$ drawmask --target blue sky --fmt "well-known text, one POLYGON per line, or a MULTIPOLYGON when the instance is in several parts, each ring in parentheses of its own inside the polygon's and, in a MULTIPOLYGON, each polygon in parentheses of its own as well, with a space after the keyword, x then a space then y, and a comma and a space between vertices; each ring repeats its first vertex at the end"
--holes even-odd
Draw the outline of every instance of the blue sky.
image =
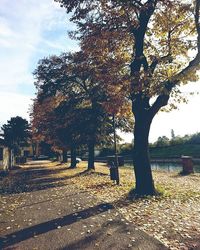
MULTIPOLYGON (((69 22, 69 17, 62 8, 52 0, 1 0, 0 9, 0 99, 0 126, 13 116, 19 115, 28 119, 28 110, 31 104, 31 100, 34 96, 35 89, 33 84, 34 80, 32 74, 37 65, 38 60, 51 54, 59 54, 64 51, 78 50, 78 45, 73 41, 68 38, 67 31, 74 29, 74 25, 69 22)), ((183 135, 187 133, 192 133, 200 131, 200 100, 199 96, 193 96, 188 105, 180 105, 180 109, 166 114, 162 113, 157 116, 153 122, 150 137, 151 142, 159 136, 164 135, 170 136, 170 130, 174 128, 175 134, 183 135)), ((191 90, 200 92, 200 83, 195 83, 183 88, 186 93, 191 90)), ((127 141, 131 141, 131 135, 125 136, 127 141)))
POLYGON ((32 73, 36 67, 38 60, 50 54, 58 54, 63 51, 68 51, 75 50, 78 48, 76 43, 68 39, 67 31, 73 29, 74 25, 69 22, 69 18, 66 14, 64 9, 60 8, 53 0, 44 0, 40 1, 36 0, 1 0, 0 9, 0 86, 1 90, 0 95, 0 124, 5 123, 11 116, 20 115, 28 119, 28 108, 34 95, 35 90, 33 82, 34 82, 32 73))

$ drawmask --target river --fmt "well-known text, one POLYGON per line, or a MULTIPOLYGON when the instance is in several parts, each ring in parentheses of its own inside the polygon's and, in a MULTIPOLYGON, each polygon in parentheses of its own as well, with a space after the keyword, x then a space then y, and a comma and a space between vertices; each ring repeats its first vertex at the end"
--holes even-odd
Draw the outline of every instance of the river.
MULTIPOLYGON (((151 163, 152 170, 162 170, 170 172, 180 172, 182 171, 182 167, 181 163, 167 162, 161 163, 163 162, 155 162, 157 163, 153 162, 155 163, 151 163)), ((200 164, 196 165, 194 165, 194 172, 199 173, 200 173, 200 164)), ((130 162, 129 163, 125 163, 125 165, 123 166, 131 167, 134 165, 130 162)))

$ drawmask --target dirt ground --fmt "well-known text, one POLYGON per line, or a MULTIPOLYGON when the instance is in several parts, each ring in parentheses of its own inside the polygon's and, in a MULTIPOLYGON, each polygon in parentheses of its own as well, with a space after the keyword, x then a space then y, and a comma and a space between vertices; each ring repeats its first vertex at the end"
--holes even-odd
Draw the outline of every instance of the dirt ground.
MULTIPOLYGON (((200 174, 193 174, 189 176, 181 176, 177 173, 161 172, 157 171, 153 172, 155 182, 157 189, 163 194, 160 196, 152 197, 148 197, 141 199, 135 199, 131 200, 128 196, 129 192, 134 185, 133 169, 123 168, 120 169, 120 186, 116 186, 109 178, 109 170, 104 164, 96 163, 96 171, 88 173, 86 170, 86 163, 79 164, 77 169, 67 169, 68 164, 65 165, 56 163, 46 163, 45 166, 48 170, 47 172, 37 169, 37 171, 21 171, 19 176, 17 170, 12 172, 8 177, 1 179, 0 183, 1 201, 1 209, 7 217, 11 218, 15 210, 24 203, 22 196, 16 196, 16 194, 29 194, 29 198, 31 193, 54 188, 72 187, 79 192, 89 192, 91 196, 101 202, 112 204, 119 213, 124 216, 129 223, 138 229, 143 231, 157 239, 170 249, 200 249, 200 174)), ((23 166, 25 170, 31 166, 23 166)), ((0 211, 0 218, 4 215, 0 211)), ((11 230, 9 225, 7 231, 11 230)))

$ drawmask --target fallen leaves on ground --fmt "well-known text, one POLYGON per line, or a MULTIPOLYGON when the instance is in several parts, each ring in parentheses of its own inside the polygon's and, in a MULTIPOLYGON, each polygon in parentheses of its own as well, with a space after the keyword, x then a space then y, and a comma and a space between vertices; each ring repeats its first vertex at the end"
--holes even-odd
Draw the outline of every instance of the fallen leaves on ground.
MULTIPOLYGON (((23 180, 19 179, 17 180, 14 174, 7 178, 8 187, 3 186, 9 195, 2 194, 0 202, 3 209, 7 204, 11 203, 10 214, 14 209, 22 204, 23 200, 15 200, 12 191, 19 192, 29 192, 29 190, 39 190, 52 187, 56 187, 57 193, 52 193, 50 199, 54 200, 62 196, 58 187, 73 184, 77 185, 77 191, 87 190, 98 199, 104 202, 111 202, 125 218, 138 228, 158 239, 171 249, 195 249, 200 239, 200 174, 193 174, 189 176, 180 176, 176 173, 154 171, 153 174, 157 189, 162 192, 162 196, 149 197, 131 200, 127 198, 129 191, 134 187, 134 181, 133 170, 129 168, 120 168, 120 186, 113 184, 109 177, 109 170, 106 165, 100 163, 96 164, 96 171, 86 171, 86 163, 82 162, 76 169, 69 169, 67 164, 50 163, 44 166, 50 170, 46 175, 41 175, 32 176, 31 183, 26 183, 26 179, 23 180), (17 191, 15 189, 17 184, 17 191)), ((77 210, 81 210, 80 204, 74 204, 77 210)), ((25 165, 23 170, 29 169, 25 165)), ((4 183, 0 181, 0 187, 4 183)))

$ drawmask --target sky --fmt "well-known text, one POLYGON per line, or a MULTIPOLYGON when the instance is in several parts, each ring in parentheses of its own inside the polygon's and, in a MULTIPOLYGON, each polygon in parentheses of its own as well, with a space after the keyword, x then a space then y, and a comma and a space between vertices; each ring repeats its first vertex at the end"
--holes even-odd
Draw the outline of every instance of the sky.
MULTIPOLYGON (((67 33, 75 28, 73 24, 69 22, 69 17, 59 5, 52 0, 0 0, 0 91, 0 126, 5 123, 12 117, 19 115, 29 120, 28 112, 35 92, 34 81, 32 73, 37 66, 38 60, 49 55, 55 54, 59 55, 62 51, 73 51, 78 50, 78 44, 74 41, 70 40, 67 33)), ((173 129, 176 135, 182 135, 200 132, 200 96, 196 95, 190 99, 188 104, 180 105, 178 110, 175 110, 169 113, 159 113, 155 118, 152 124, 150 135, 150 141, 153 142, 160 136, 167 135, 170 139, 171 129, 173 129)), ((188 93, 189 91, 200 92, 200 82, 189 84, 183 88, 183 92, 188 93)), ((127 134, 122 137, 129 143, 132 139, 132 134, 127 134)))
POLYGON ((38 60, 52 54, 59 54, 64 51, 78 50, 77 44, 69 39, 67 34, 68 30, 72 30, 74 25, 69 22, 69 18, 63 9, 56 3, 52 0, 44 0, 40 1, 36 0, 0 0, 0 90, 0 123, 1 125, 7 122, 10 117, 18 115, 27 119, 29 118, 28 111, 35 92, 33 75, 32 74, 37 65, 38 60))

